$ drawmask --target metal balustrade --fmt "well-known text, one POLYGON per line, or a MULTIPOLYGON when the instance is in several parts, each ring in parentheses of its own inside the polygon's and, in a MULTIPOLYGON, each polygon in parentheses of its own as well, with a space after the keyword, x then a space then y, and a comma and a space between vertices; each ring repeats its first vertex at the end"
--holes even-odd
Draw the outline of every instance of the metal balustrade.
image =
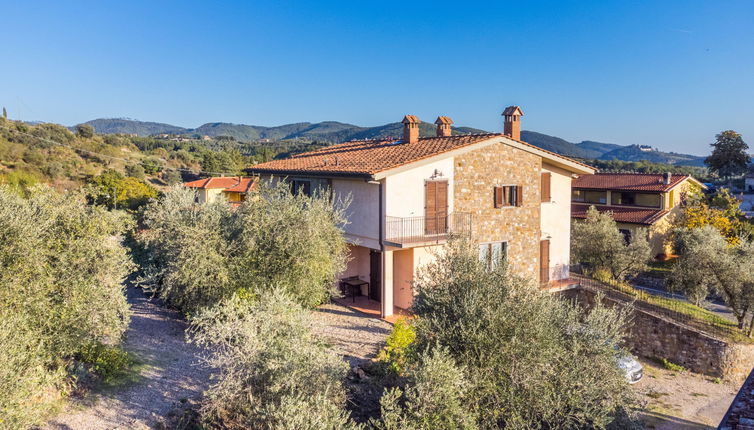
POLYGON ((471 213, 460 213, 456 212, 445 216, 438 216, 400 217, 386 216, 386 224, 385 239, 389 242, 400 244, 409 244, 447 241, 449 235, 469 236, 471 233, 471 213))

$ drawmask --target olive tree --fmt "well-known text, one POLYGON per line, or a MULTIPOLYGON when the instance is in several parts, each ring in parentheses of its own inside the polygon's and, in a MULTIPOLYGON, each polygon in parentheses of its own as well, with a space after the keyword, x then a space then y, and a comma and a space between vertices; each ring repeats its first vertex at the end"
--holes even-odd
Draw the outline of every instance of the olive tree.
POLYGON ((647 262, 650 258, 651 250, 644 234, 635 234, 628 244, 618 229, 616 223, 609 212, 601 213, 592 205, 587 212, 587 219, 573 223, 571 239, 571 252, 573 261, 584 264, 591 270, 595 272, 601 270, 607 271, 613 278, 619 280, 645 269, 647 262))
POLYGON ((470 385, 464 374, 464 369, 457 366, 454 361, 443 348, 435 348, 421 354, 415 364, 409 371, 409 382, 404 391, 399 388, 388 389, 380 399, 381 411, 380 420, 372 420, 372 424, 376 429, 393 430, 417 430, 433 428, 444 429, 474 429, 478 428, 474 411, 468 408, 468 397, 470 385))
POLYGON ((163 198, 148 205, 144 212, 144 230, 137 239, 144 251, 142 284, 152 289, 173 305, 189 313, 214 304, 238 291, 257 297, 267 293, 267 286, 276 285, 286 290, 297 302, 310 307, 325 302, 333 292, 336 274, 342 271, 346 261, 346 244, 342 234, 342 227, 345 221, 343 210, 347 202, 333 202, 325 195, 309 197, 301 194, 293 195, 284 183, 274 185, 263 182, 239 207, 233 208, 222 199, 203 204, 195 203, 195 194, 186 188, 176 187, 165 193, 163 198))
MULTIPOLYGON (((714 226, 709 225, 699 228, 682 228, 675 231, 675 247, 681 253, 669 277, 670 288, 684 292, 695 304, 699 304, 712 292, 717 292, 731 309, 738 322, 739 328, 743 330, 747 316, 754 308, 754 244, 747 241, 739 241, 735 244, 730 244, 714 226)), ((750 325, 749 334, 753 333, 750 325)))
POLYGON ((118 345, 128 323, 129 313, 122 282, 133 266, 119 238, 126 222, 119 214, 88 205, 80 193, 59 194, 39 185, 26 200, 7 187, 0 185, 0 260, 4 268, 0 273, 0 418, 0 428, 25 428, 34 424, 47 410, 58 395, 66 391, 67 366, 94 345, 118 345))
POLYGON ((622 342, 629 309, 615 310, 597 304, 591 312, 585 313, 575 304, 541 291, 529 280, 511 273, 505 264, 490 270, 480 261, 473 247, 466 243, 453 241, 437 259, 418 273, 413 311, 416 315, 416 350, 420 354, 438 346, 444 348, 468 381, 467 394, 461 396, 465 410, 477 413, 476 423, 482 428, 603 428, 631 410, 635 400, 616 361, 616 347, 622 342))
POLYGON ((348 368, 347 364, 313 334, 311 314, 277 287, 270 287, 269 293, 255 300, 237 293, 214 307, 205 310, 194 318, 191 327, 193 341, 214 351, 209 363, 220 370, 219 380, 206 391, 201 414, 207 426, 230 429, 344 429, 356 427, 345 408, 346 394, 343 384, 348 368))

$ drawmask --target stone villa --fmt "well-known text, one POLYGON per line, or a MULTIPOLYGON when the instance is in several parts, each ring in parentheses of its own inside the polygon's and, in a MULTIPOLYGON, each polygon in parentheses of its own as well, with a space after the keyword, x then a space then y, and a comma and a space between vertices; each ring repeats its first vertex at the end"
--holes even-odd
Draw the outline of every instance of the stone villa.
POLYGON ((504 110, 503 133, 468 135, 453 135, 451 118, 441 116, 436 119, 436 136, 419 136, 419 118, 410 114, 403 117, 403 138, 352 141, 254 166, 249 169, 252 174, 267 178, 286 179, 291 182, 294 192, 310 193, 317 188, 330 189, 336 197, 350 195, 352 199, 345 234, 350 246, 350 263, 340 279, 356 290, 351 292, 363 307, 386 317, 410 307, 413 298, 412 281, 417 268, 433 260, 435 250, 447 240, 449 232, 464 235, 478 245, 479 257, 491 266, 507 259, 512 270, 536 280, 546 287, 568 278, 570 242, 571 188, 573 177, 595 173, 592 167, 534 146, 520 140, 521 108, 512 105, 504 110))

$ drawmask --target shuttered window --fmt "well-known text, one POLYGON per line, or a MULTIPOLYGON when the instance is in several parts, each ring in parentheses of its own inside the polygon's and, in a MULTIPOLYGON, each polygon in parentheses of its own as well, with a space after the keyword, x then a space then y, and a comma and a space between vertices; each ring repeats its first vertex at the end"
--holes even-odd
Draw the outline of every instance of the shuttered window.
POLYGON ((551 202, 551 172, 542 172, 541 175, 541 202, 551 202))
POLYGON ((494 207, 497 208, 515 206, 521 206, 522 200, 522 186, 508 185, 506 186, 502 186, 494 187, 494 207))
POLYGON ((479 258, 488 270, 492 270, 507 260, 507 255, 508 251, 507 242, 498 242, 494 243, 484 243, 479 245, 479 258))

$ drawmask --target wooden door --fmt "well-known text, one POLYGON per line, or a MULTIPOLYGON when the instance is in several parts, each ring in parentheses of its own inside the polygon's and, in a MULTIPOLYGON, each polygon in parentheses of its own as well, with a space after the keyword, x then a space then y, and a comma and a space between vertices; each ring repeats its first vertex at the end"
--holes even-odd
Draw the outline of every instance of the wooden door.
POLYGON ((549 256, 550 250, 550 240, 540 240, 540 283, 544 284, 548 283, 550 279, 549 274, 549 270, 550 260, 549 256))
POLYGON ((378 302, 381 302, 381 297, 382 283, 381 279, 382 269, 382 256, 380 251, 371 250, 370 255, 370 275, 369 298, 378 302))
POLYGON ((433 180, 425 182, 425 234, 441 234, 447 232, 448 202, 448 180, 433 180))

